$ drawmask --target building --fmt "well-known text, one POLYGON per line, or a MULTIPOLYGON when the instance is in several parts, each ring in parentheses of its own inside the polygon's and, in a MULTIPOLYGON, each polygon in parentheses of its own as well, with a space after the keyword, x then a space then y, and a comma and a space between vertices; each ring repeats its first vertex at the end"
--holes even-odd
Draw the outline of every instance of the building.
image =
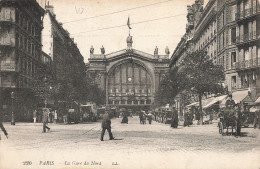
POLYGON ((93 78, 100 88, 106 92, 106 104, 109 105, 129 108, 134 109, 148 109, 152 104, 154 100, 155 93, 158 88, 160 84, 160 81, 169 68, 169 52, 167 47, 164 55, 158 55, 158 47, 155 48, 154 55, 143 52, 132 48, 132 36, 129 35, 127 39, 127 48, 119 51, 108 54, 105 54, 105 50, 101 47, 101 54, 97 54, 91 53, 90 56, 88 66, 88 72, 93 78))
POLYGON ((0 0, 0 59, 1 63, 0 82, 1 91, 0 98, 1 98, 0 105, 1 112, 3 112, 5 120, 10 120, 12 109, 15 113, 16 120, 27 120, 31 118, 32 112, 36 105, 28 98, 34 99, 33 88, 39 72, 38 68, 43 66, 42 58, 41 43, 42 19, 44 11, 35 0, 0 0))
POLYGON ((53 77, 47 77, 49 85, 53 87, 53 95, 48 104, 60 103, 64 103, 63 107, 65 114, 71 103, 75 101, 80 102, 83 96, 82 95, 84 90, 83 85, 85 77, 85 66, 84 59, 80 52, 74 39, 70 37, 70 33, 62 27, 62 23, 57 22, 56 16, 54 12, 54 7, 48 3, 45 8, 46 11, 44 17, 43 21, 42 40, 42 49, 46 54, 50 56, 53 66, 53 77))
MULTIPOLYGON (((171 58, 170 66, 173 68, 181 62, 183 57, 186 57, 188 52, 203 50, 206 50, 213 63, 222 65, 225 73, 225 87, 234 95, 240 97, 235 99, 237 101, 252 102, 260 96, 259 65, 259 58, 260 54, 259 43, 259 16, 260 0, 211 0, 206 4, 205 8, 202 7, 203 3, 203 0, 196 0, 192 6, 188 6, 188 11, 187 18, 188 22, 187 26, 191 30, 187 29, 185 34, 176 48, 171 58), (191 31, 189 38, 187 38, 187 30, 191 31), (188 51, 187 46, 192 46, 188 51)), ((195 96, 195 100, 191 101, 197 101, 195 96)))
MULTIPOLYGON (((180 65, 183 61, 184 58, 188 56, 188 54, 194 51, 196 47, 195 44, 197 44, 193 41, 196 41, 197 43, 202 41, 202 35, 201 37, 196 31, 195 33, 195 28, 197 28, 200 22, 199 22, 201 18, 203 11, 203 1, 199 0, 196 0, 195 3, 190 6, 187 6, 187 18, 186 31, 174 51, 170 59, 170 69, 174 69, 176 68, 181 69, 180 65), (196 38, 194 40, 194 33, 196 38)), ((185 102, 186 97, 182 94, 184 93, 179 93, 175 98, 175 106, 177 110, 180 117, 181 119, 185 110, 185 102)), ((195 101, 196 98, 191 97, 191 102, 195 101)), ((204 36, 203 36, 204 39, 206 37, 204 36)), ((198 48, 202 48, 202 46, 198 48)))
POLYGON ((236 33, 233 33, 233 38, 236 43, 236 51, 230 54, 230 59, 233 69, 235 64, 235 69, 237 73, 236 76, 231 76, 231 87, 235 87, 239 89, 249 89, 249 97, 245 98, 248 101, 254 101, 258 97, 260 97, 260 37, 260 0, 254 0, 242 1, 236 1, 233 7, 236 13, 235 17, 236 27, 236 33))

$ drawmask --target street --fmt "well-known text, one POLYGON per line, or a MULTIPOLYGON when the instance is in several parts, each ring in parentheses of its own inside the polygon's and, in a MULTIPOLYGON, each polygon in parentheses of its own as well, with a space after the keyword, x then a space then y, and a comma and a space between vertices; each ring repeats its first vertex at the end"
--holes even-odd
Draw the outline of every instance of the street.
POLYGON ((260 130, 251 128, 242 128, 242 136, 237 138, 233 136, 223 136, 218 133, 217 123, 206 125, 193 125, 189 127, 180 126, 176 129, 172 129, 169 125, 155 122, 151 124, 141 125, 137 116, 129 119, 129 124, 120 124, 122 118, 112 119, 112 130, 115 140, 109 140, 107 131, 103 142, 100 141, 100 135, 101 131, 100 122, 93 123, 75 124, 66 125, 62 124, 48 124, 51 129, 48 133, 42 133, 42 123, 17 123, 14 127, 8 123, 4 123, 10 139, 6 139, 2 133, 1 135, 0 149, 1 155, 0 166, 4 166, 7 168, 33 168, 78 168, 162 168, 260 168, 260 159, 260 144, 259 140, 260 136, 260 130))

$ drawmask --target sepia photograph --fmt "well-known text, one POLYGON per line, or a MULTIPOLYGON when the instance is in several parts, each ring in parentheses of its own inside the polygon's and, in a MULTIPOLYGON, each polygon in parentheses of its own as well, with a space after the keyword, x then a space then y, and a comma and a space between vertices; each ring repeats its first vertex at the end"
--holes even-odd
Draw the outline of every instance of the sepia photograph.
POLYGON ((260 0, 0 0, 0 169, 260 169, 260 0))

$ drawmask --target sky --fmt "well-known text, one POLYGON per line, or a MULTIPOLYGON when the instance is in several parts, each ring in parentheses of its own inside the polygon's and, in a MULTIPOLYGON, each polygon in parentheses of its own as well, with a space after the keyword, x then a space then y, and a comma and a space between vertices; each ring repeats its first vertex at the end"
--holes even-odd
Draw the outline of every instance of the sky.
MULTIPOLYGON (((90 56, 89 50, 92 44, 95 50, 93 54, 101 54, 100 49, 103 45, 107 54, 118 51, 119 50, 126 49, 126 39, 129 33, 129 30, 127 26, 127 19, 130 18, 130 24, 131 28, 130 32, 133 37, 133 48, 150 54, 153 54, 155 47, 157 46, 159 50, 159 54, 164 54, 165 48, 167 45, 170 50, 170 57, 185 31, 186 23, 187 5, 191 5, 196 0, 49 0, 49 4, 54 6, 54 11, 57 21, 63 23, 63 27, 70 32, 70 37, 74 39, 77 44, 80 51, 84 58, 84 61, 87 63, 90 56)), ((44 5, 44 0, 37 0, 43 5, 44 5)))

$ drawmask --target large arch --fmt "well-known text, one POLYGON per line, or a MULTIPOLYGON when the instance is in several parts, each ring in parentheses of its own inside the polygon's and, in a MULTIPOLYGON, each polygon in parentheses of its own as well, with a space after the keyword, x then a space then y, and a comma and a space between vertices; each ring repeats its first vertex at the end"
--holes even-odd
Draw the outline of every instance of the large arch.
POLYGON ((149 107, 153 101, 153 97, 155 88, 154 81, 154 76, 147 66, 142 62, 132 58, 130 59, 125 59, 118 62, 113 65, 108 71, 106 78, 106 103, 109 105, 117 105, 123 107, 127 106, 130 107, 149 107))

